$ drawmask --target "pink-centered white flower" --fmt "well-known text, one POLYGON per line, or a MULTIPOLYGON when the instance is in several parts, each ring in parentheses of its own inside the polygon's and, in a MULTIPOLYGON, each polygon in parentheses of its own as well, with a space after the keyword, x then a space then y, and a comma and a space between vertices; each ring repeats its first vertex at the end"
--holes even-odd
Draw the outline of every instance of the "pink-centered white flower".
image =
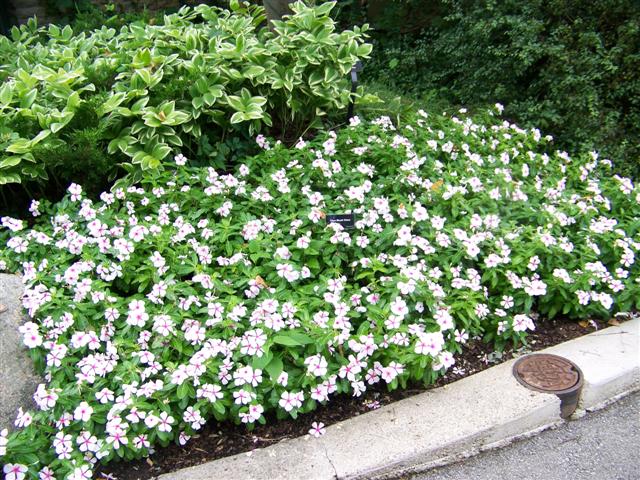
POLYGON ((21 464, 16 464, 8 463, 4 465, 3 470, 5 480, 23 480, 28 472, 28 466, 21 464))
POLYGON ((390 305, 390 310, 392 314, 397 316, 403 319, 409 312, 408 306, 405 301, 401 297, 396 297, 394 301, 390 305))
POLYGON ((314 437, 318 438, 326 433, 326 429, 324 423, 320 422, 312 422, 311 427, 309 430, 309 434, 314 437))
POLYGON ((93 408, 86 402, 81 402, 76 408, 74 412, 74 420, 78 421, 87 422, 89 421, 93 412, 93 408))
POLYGON ((161 432, 170 432, 172 429, 172 424, 175 423, 175 419, 170 415, 166 412, 162 411, 159 416, 158 429, 161 432))
POLYGON ((300 408, 304 399, 304 396, 302 392, 288 392, 284 391, 281 395, 279 402, 279 406, 288 412, 292 411, 293 409, 300 408))
POLYGON ((428 355, 435 357, 441 352, 445 342, 444 338, 441 332, 433 332, 429 333, 418 333, 414 351, 419 354, 428 355))

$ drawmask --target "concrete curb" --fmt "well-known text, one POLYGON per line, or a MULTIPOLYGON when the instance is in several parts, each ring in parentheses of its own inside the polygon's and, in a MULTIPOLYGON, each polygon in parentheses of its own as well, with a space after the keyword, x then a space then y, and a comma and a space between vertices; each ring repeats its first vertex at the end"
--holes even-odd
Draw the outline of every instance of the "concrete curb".
MULTIPOLYGON (((270 447, 222 459, 160 476, 159 480, 286 479, 324 480, 335 479, 383 479, 421 471, 468 457, 484 450, 504 445, 518 438, 526 437, 564 422, 560 417, 560 402, 557 396, 530 391, 519 384, 512 375, 514 359, 444 387, 429 391, 331 426, 323 437, 316 439, 307 436, 281 442, 270 447)), ((584 384, 579 405, 583 411, 599 408, 627 393, 640 389, 640 317, 618 326, 608 328, 545 350, 572 360, 583 370, 584 384)))
POLYGON ((615 327, 611 327, 546 349, 545 352, 562 356, 572 361, 580 367, 584 376, 584 385, 580 396, 579 409, 589 411, 596 410, 605 406, 620 397, 640 388, 640 317, 615 327))

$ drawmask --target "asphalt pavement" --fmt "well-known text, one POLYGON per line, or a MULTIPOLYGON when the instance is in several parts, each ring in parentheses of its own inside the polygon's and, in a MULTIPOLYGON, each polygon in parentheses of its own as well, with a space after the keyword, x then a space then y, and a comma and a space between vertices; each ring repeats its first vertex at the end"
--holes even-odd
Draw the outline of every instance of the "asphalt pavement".
POLYGON ((640 392, 636 392, 599 411, 588 413, 585 417, 565 423, 553 430, 547 430, 534 437, 514 443, 504 448, 485 452, 477 456, 464 461, 417 475, 401 477, 406 480, 490 480, 507 479, 532 480, 640 480, 640 392))

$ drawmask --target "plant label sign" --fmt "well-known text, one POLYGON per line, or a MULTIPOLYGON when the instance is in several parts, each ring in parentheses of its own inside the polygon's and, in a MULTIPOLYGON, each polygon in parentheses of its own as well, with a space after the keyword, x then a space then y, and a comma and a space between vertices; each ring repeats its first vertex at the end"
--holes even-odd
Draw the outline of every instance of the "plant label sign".
POLYGON ((345 229, 351 229, 355 228, 355 221, 356 221, 354 212, 349 214, 328 214, 326 217, 327 224, 336 223, 341 225, 345 229))

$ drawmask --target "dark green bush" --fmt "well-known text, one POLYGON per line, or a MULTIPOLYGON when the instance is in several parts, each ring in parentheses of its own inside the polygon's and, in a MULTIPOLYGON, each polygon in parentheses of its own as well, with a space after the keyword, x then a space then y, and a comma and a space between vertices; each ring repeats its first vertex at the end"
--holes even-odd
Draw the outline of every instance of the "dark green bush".
MULTIPOLYGON (((505 105, 507 116, 526 126, 534 125, 555 136, 557 144, 564 148, 585 148, 594 149, 611 158, 619 171, 638 177, 640 168, 640 4, 634 0, 598 0, 591 2, 574 0, 482 1, 441 0, 431 4, 422 31, 403 34, 406 23, 401 16, 393 16, 393 12, 371 20, 379 29, 375 40, 374 57, 367 67, 367 75, 405 92, 417 94, 433 89, 457 102, 473 105, 499 101, 505 105)), ((393 2, 404 7, 399 12, 407 18, 417 17, 421 7, 413 1, 393 2)), ((343 11, 343 15, 353 15, 353 11, 343 11)))
MULTIPOLYGON (((146 0, 134 1, 132 5, 126 6, 122 4, 109 2, 103 5, 96 4, 89 0, 46 0, 46 12, 52 22, 61 25, 70 25, 76 33, 83 32, 88 32, 105 26, 118 29, 133 22, 154 23, 160 22, 165 14, 176 13, 177 8, 157 9, 150 10, 147 5, 153 3, 146 0)), ((189 2, 183 0, 181 4, 204 4, 228 7, 228 1, 209 1, 205 0, 189 2)))

